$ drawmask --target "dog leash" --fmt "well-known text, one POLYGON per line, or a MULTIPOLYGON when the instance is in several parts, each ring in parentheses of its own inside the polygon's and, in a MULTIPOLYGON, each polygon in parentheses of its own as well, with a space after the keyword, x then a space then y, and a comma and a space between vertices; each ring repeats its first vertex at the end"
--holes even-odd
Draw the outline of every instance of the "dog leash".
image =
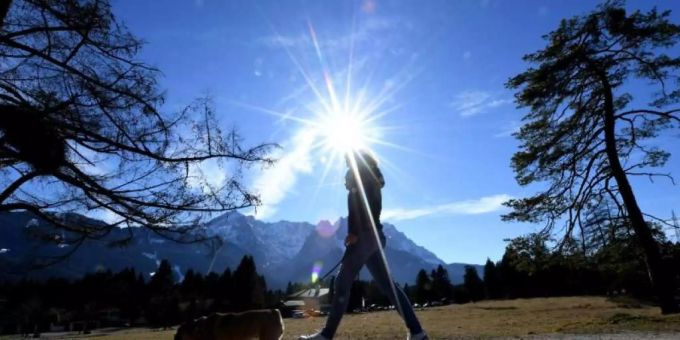
POLYGON ((295 294, 291 295, 288 296, 291 298, 295 298, 300 296, 306 292, 307 291, 316 288, 317 290, 321 288, 318 286, 320 285, 316 284, 322 282, 332 274, 342 263, 347 255, 347 251, 346 250, 343 254, 343 255, 339 261, 324 275, 322 276, 315 282, 305 285, 301 291, 295 294))
POLYGON ((346 256, 347 252, 345 250, 345 252, 340 260, 324 275, 315 282, 311 283, 307 285, 299 292, 289 296, 292 298, 296 298, 300 296, 309 290, 314 289, 316 285, 316 290, 320 289, 318 283, 322 282, 332 274, 341 264, 344 260, 346 256))

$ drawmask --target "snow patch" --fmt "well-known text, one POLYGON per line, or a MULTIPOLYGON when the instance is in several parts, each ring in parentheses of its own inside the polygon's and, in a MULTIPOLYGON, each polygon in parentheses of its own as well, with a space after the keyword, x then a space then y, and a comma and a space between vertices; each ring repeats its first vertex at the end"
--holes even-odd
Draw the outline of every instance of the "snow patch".
POLYGON ((29 220, 25 226, 25 228, 29 228, 38 226, 39 223, 37 219, 35 218, 31 218, 33 219, 29 220))

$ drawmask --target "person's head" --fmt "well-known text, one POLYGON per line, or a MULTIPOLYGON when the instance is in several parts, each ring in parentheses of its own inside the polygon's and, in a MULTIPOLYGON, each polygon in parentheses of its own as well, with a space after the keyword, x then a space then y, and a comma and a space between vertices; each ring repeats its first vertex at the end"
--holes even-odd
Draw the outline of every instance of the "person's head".
POLYGON ((353 157, 357 167, 359 168, 366 167, 370 169, 378 169, 378 162, 376 157, 374 153, 367 149, 362 149, 360 150, 354 150, 347 153, 345 157, 346 157, 347 166, 351 167, 350 157, 353 157))

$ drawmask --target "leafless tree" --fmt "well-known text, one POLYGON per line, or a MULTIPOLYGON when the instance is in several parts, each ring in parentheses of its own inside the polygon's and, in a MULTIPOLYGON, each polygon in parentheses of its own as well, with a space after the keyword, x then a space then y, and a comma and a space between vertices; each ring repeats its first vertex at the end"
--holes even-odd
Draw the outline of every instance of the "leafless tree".
MULTIPOLYGON (((200 222, 212 214, 258 205, 258 197, 243 185, 242 171, 249 166, 272 164, 268 154, 273 144, 259 144, 248 148, 236 131, 223 132, 219 129, 211 102, 201 98, 172 114, 164 106, 164 96, 158 85, 159 70, 136 58, 143 43, 115 18, 108 0, 14 0, 0 3, 0 146, 0 212, 28 211, 67 232, 69 239, 60 241, 78 245, 88 238, 101 238, 117 227, 130 226, 144 227, 178 242, 191 242, 205 238, 200 222), (218 185, 199 171, 203 162, 215 162, 229 175, 218 185), (107 214, 106 223, 86 223, 74 213, 87 215, 94 212, 107 214)), ((133 228, 128 228, 130 235, 121 242, 129 241, 134 235, 133 228)))

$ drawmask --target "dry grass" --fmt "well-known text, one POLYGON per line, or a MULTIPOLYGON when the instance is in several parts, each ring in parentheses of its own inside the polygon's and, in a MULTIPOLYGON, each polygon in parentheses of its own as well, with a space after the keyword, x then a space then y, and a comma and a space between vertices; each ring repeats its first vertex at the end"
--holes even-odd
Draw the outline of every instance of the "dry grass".
MULTIPOLYGON (((662 316, 657 308, 648 306, 624 304, 612 302, 602 297, 567 297, 563 298, 542 298, 501 301, 492 301, 440 307, 418 311, 417 315, 430 336, 435 339, 470 337, 476 338, 497 337, 525 337, 529 335, 564 333, 611 333, 629 331, 651 331, 680 332, 680 316, 662 316)), ((403 338, 406 333, 405 327, 394 311, 347 316, 343 321, 338 331, 339 338, 382 339, 403 338)), ((295 335, 313 331, 322 327, 324 319, 303 319, 286 322, 286 339, 295 339, 295 335)))
MULTIPOLYGON (((509 337, 520 337, 563 334, 594 334, 632 332, 655 332, 676 333, 680 339, 680 315, 668 316, 660 315, 658 308, 641 304, 634 301, 610 301, 603 297, 565 297, 561 298, 543 298, 494 301, 446 306, 417 311, 418 316, 426 330, 433 339, 509 337)), ((336 339, 404 339, 406 334, 406 329, 396 312, 386 311, 364 314, 346 315, 342 320, 336 339)), ((285 319, 285 339, 296 339, 298 335, 314 332, 322 327, 325 317, 304 319, 285 319)), ((101 334, 94 335, 101 339, 172 339, 175 331, 153 331, 137 329, 105 335, 101 334)))

